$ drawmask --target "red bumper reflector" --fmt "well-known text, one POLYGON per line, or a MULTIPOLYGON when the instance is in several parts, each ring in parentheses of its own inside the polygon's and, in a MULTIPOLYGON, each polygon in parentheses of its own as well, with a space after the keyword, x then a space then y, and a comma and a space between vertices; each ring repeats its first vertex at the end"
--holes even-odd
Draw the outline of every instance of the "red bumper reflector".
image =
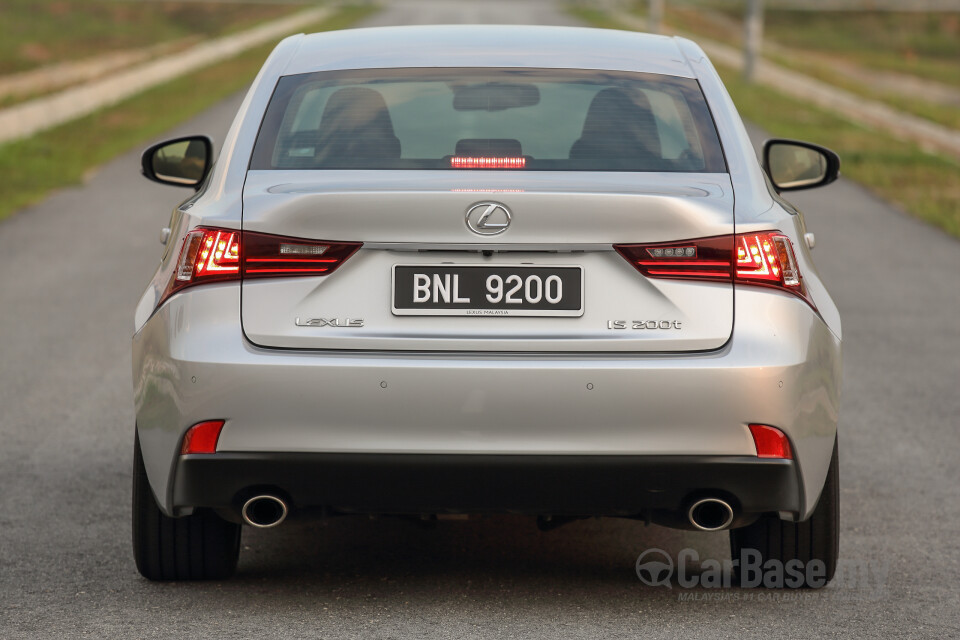
POLYGON ((184 436, 181 449, 181 455, 200 453, 215 453, 218 440, 221 431, 225 423, 223 420, 215 420, 198 423, 188 429, 184 436))
POLYGON ((755 443, 758 457, 767 458, 792 459, 792 453, 789 441, 786 435, 780 430, 774 427, 758 424, 750 424, 749 427, 755 443))

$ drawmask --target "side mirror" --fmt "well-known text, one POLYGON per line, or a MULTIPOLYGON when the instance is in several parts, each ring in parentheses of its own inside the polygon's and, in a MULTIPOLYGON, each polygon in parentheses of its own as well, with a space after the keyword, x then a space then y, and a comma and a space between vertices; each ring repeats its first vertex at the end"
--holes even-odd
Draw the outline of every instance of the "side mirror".
POLYGON ((145 177, 158 183, 198 189, 208 175, 213 163, 213 142, 208 136, 189 136, 165 141, 152 146, 144 151, 141 158, 142 172, 145 177))
POLYGON ((776 189, 781 192, 814 188, 829 184, 836 180, 839 175, 840 159, 836 153, 822 146, 800 141, 784 139, 770 139, 765 142, 763 148, 763 158, 764 168, 776 189))

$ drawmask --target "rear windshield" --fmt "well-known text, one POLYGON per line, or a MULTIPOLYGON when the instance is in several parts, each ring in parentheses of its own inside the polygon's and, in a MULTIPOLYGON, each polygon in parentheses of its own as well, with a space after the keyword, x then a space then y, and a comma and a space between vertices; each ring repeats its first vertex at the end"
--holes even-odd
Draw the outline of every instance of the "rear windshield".
POLYGON ((419 68, 324 72, 282 77, 267 109, 251 162, 251 169, 463 169, 672 172, 726 172, 726 168, 716 130, 698 83, 692 79, 652 74, 557 69, 419 68))

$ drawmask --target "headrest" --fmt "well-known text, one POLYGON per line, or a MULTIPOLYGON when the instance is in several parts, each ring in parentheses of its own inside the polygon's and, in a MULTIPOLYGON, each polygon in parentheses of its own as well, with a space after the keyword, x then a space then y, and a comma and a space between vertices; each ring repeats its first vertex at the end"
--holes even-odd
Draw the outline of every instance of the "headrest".
POLYGON ((461 139, 456 143, 455 155, 459 157, 522 157, 522 144, 517 139, 461 139))

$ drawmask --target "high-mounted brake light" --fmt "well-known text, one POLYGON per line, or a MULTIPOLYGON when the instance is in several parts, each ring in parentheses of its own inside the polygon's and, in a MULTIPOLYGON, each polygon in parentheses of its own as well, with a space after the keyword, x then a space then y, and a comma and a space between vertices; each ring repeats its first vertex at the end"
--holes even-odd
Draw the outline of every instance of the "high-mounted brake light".
POLYGON ((755 443, 758 457, 767 458, 792 459, 792 452, 789 440, 785 434, 780 430, 771 426, 759 424, 748 425, 755 443))
POLYGON ((526 158, 521 156, 519 157, 473 157, 455 156, 451 158, 451 168, 475 168, 498 169, 511 169, 524 168, 526 164, 526 158))
POLYGON ((806 291, 789 237, 777 231, 765 231, 726 236, 721 236, 676 242, 635 245, 613 245, 617 251, 647 277, 660 278, 734 282, 744 284, 774 287, 793 293, 814 306, 806 291))
POLYGON ((198 284, 236 280, 245 278, 287 277, 325 275, 332 273, 361 247, 363 243, 329 242, 279 236, 252 232, 200 227, 190 231, 184 238, 175 271, 160 303, 181 289, 198 284))
POLYGON ((183 437, 181 449, 181 455, 200 453, 215 453, 218 440, 225 421, 221 420, 216 420, 212 421, 207 421, 196 424, 189 428, 183 437))

